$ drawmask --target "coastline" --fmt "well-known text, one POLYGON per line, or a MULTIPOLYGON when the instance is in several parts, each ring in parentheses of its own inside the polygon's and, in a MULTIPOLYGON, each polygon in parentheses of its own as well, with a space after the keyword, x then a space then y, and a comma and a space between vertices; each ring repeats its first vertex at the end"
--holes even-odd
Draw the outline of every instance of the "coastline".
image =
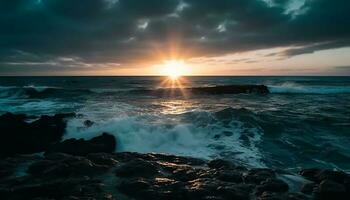
POLYGON ((34 117, 23 115, 16 115, 8 113, 0 117, 0 126, 6 135, 3 135, 0 168, 0 199, 7 199, 343 199, 350 194, 350 175, 340 171, 334 171, 330 169, 302 169, 296 174, 281 169, 261 168, 249 168, 223 159, 207 160, 171 155, 147 153, 146 154, 126 152, 114 153, 118 142, 112 135, 105 133, 90 140, 72 139, 61 141, 66 123, 66 118, 73 117, 74 113, 51 116, 43 116, 33 121, 28 121, 34 117), (37 138, 40 133, 46 134, 45 140, 35 143, 29 138, 37 138), (12 137, 4 138, 11 133, 12 137), (25 140, 19 139, 25 135, 25 140), (20 143, 23 148, 18 148, 20 143))

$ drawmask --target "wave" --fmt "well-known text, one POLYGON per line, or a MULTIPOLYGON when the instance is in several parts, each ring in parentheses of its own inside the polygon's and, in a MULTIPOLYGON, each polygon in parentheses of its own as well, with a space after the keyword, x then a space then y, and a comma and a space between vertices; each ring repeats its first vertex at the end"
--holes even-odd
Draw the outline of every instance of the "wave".
POLYGON ((350 87, 348 86, 306 86, 293 84, 287 83, 288 84, 276 85, 269 85, 268 88, 270 92, 270 93, 279 94, 350 94, 350 87))
POLYGON ((149 114, 140 116, 123 116, 106 119, 99 118, 98 113, 95 117, 90 111, 89 116, 71 119, 68 123, 65 138, 82 138, 89 139, 100 134, 102 132, 108 132, 116 137, 118 142, 116 151, 128 151, 145 153, 149 152, 166 153, 209 159, 219 157, 226 157, 247 164, 257 166, 263 166, 261 155, 257 146, 261 139, 262 131, 257 127, 253 127, 240 120, 240 117, 245 117, 252 114, 249 110, 228 108, 218 112, 193 111, 175 116, 181 119, 175 122, 163 115, 163 116, 149 114), (94 125, 90 127, 84 127, 84 121, 88 119, 94 121, 94 125))
POLYGON ((73 95, 75 96, 78 95, 88 94, 93 92, 87 89, 69 89, 57 87, 47 86, 41 86, 27 85, 29 86, 24 86, 20 87, 16 86, 0 86, 0 98, 15 98, 13 99, 20 98, 44 98, 57 97, 55 98, 64 97, 62 98, 67 97, 73 95))

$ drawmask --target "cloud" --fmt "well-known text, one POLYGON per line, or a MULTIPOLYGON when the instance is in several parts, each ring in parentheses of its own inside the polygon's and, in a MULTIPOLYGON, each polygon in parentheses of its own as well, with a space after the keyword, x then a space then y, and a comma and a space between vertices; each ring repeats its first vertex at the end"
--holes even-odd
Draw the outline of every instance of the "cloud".
MULTIPOLYGON (((95 64, 112 63, 130 64, 141 60, 152 59, 157 50, 165 52, 176 46, 189 57, 215 56, 240 52, 288 46, 293 47, 285 52, 285 56, 293 56, 328 49, 349 46, 350 34, 350 16, 347 12, 350 8, 350 0, 300 0, 298 6, 294 6, 298 0, 150 0, 42 0, 12 0, 0 2, 0 67, 0 73, 6 72, 9 63, 46 63, 61 57, 77 58, 83 63, 95 64)), ((55 68, 60 69, 58 64, 55 68)))

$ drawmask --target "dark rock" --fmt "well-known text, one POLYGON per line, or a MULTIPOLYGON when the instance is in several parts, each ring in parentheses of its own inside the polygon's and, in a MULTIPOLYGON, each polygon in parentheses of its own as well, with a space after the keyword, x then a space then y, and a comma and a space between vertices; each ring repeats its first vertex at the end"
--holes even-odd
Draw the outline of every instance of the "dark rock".
POLYGON ((109 167, 102 165, 96 164, 87 159, 83 157, 73 157, 73 156, 65 159, 55 160, 44 160, 36 162, 29 166, 27 171, 29 174, 50 177, 63 177, 75 175, 91 175, 100 173, 106 171, 109 167))
POLYGON ((306 200, 311 199, 306 196, 302 194, 296 193, 283 193, 285 194, 269 192, 265 192, 257 199, 262 200, 306 200))
POLYGON ((195 88, 189 88, 188 90, 193 93, 197 93, 214 94, 231 94, 248 93, 252 93, 265 94, 269 93, 269 91, 267 87, 263 85, 228 85, 224 86, 207 87, 195 88))
POLYGON ((336 182, 341 183, 343 184, 346 180, 350 178, 350 176, 344 172, 340 171, 324 170, 323 170, 319 172, 316 177, 317 177, 318 181, 329 180, 335 181, 336 182))
POLYGON ((97 164, 102 165, 112 166, 118 163, 118 162, 115 156, 107 153, 90 153, 92 154, 88 154, 87 157, 88 159, 97 164))
POLYGON ((262 182, 261 185, 257 186, 257 192, 258 194, 262 194, 264 192, 284 192, 288 191, 289 188, 287 184, 281 180, 277 179, 267 179, 267 180, 262 182))
POLYGON ((172 171, 172 177, 177 180, 184 181, 188 181, 196 179, 199 175, 198 171, 192 168, 188 167, 180 167, 182 168, 176 167, 174 171, 172 171))
POLYGON ((215 173, 216 178, 219 180, 227 182, 238 183, 242 183, 243 181, 243 177, 241 173, 231 170, 227 170, 223 171, 219 171, 215 173))
POLYGON ((11 163, 4 160, 0 160, 0 178, 2 178, 12 175, 14 171, 13 168, 15 167, 14 164, 11 163))
POLYGON ((316 184, 314 183, 307 183, 303 185, 301 189, 301 192, 305 194, 308 194, 309 195, 313 193, 315 188, 316 188, 316 184))
POLYGON ((311 168, 309 169, 304 169, 299 172, 299 174, 309 180, 317 182, 318 181, 317 178, 317 174, 318 174, 322 171, 321 169, 311 168))
POLYGON ((250 198, 249 196, 252 189, 253 188, 249 185, 239 184, 238 185, 220 186, 217 189, 218 196, 220 196, 224 199, 230 199, 245 200, 249 200, 250 198))
POLYGON ((84 124, 86 127, 91 127, 94 123, 94 122, 90 120, 86 120, 85 119, 84 124))
POLYGON ((148 177, 153 176, 158 173, 158 167, 154 164, 148 161, 146 161, 142 159, 134 159, 116 168, 115 172, 117 176, 124 177, 148 177))
POLYGON ((316 199, 325 200, 329 200, 338 199, 336 200, 348 199, 348 197, 346 197, 346 187, 343 185, 338 183, 331 180, 323 180, 318 187, 314 194, 316 199))
POLYGON ((208 94, 212 95, 229 94, 253 93, 260 94, 268 94, 269 92, 267 86, 263 85, 226 85, 224 86, 205 87, 189 88, 165 88, 154 90, 148 90, 136 91, 138 92, 142 92, 146 93, 150 95, 161 96, 166 96, 170 95, 175 96, 179 96, 184 89, 186 93, 191 94, 208 94))
POLYGON ((350 175, 349 175, 346 173, 341 171, 337 171, 324 169, 314 169, 310 168, 312 169, 304 169, 299 172, 302 176, 312 181, 319 183, 324 180, 331 180, 342 184, 346 181, 350 179, 350 175))
POLYGON ((50 168, 56 164, 54 161, 48 160, 41 160, 43 161, 39 161, 34 163, 28 167, 27 173, 32 174, 38 174, 42 173, 49 168, 50 168))
POLYGON ((68 114, 57 114, 53 116, 49 116, 43 115, 38 119, 30 123, 26 122, 29 117, 25 115, 17 115, 9 113, 0 116, 0 129, 2 133, 0 141, 0 156, 7 156, 17 154, 28 154, 45 151, 48 147, 54 143, 59 142, 62 138, 66 125, 65 118, 74 116, 74 113, 68 114))
POLYGON ((74 139, 69 139, 51 146, 48 150, 47 153, 54 152, 58 152, 65 153, 73 155, 79 155, 84 156, 88 154, 93 153, 105 152, 107 153, 114 152, 116 147, 116 140, 114 136, 107 133, 104 133, 100 136, 95 137, 90 140, 78 139, 80 140, 74 139))
POLYGON ((244 176, 244 181, 248 183, 260 184, 261 182, 266 180, 268 179, 272 179, 276 177, 275 172, 272 170, 271 169, 257 168, 258 169, 253 169, 249 170, 248 174, 244 176))
POLYGON ((207 164, 210 168, 215 169, 230 169, 235 167, 235 166, 232 162, 225 160, 219 159, 215 159, 213 160, 212 160, 207 164))

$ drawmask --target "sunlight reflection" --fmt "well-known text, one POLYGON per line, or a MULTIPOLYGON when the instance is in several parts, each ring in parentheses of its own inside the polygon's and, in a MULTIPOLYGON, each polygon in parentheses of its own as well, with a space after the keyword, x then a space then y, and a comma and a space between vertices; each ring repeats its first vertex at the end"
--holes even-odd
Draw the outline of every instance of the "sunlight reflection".
POLYGON ((169 89, 169 95, 172 96, 176 96, 180 91, 181 96, 187 98, 187 94, 184 86, 188 84, 186 79, 183 77, 178 77, 174 79, 170 77, 166 77, 160 84, 160 88, 169 89))
POLYGON ((157 103, 159 104, 162 108, 160 112, 163 114, 181 114, 195 110, 195 109, 199 106, 195 104, 197 103, 192 101, 186 100, 177 99, 175 100, 170 100, 157 103))

